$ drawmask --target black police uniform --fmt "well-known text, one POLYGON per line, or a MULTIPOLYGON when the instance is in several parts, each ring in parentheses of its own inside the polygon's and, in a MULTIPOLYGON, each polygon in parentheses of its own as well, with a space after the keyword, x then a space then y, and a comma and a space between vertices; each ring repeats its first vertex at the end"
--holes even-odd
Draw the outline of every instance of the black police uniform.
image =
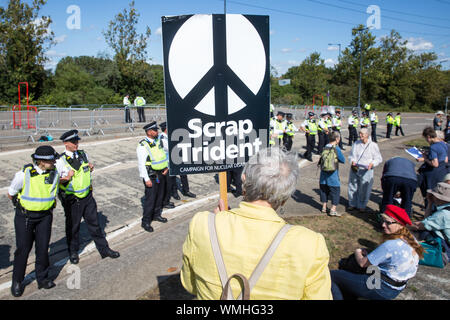
MULTIPOLYGON (((11 292, 13 296, 18 297, 22 295, 24 289, 23 282, 25 275, 28 257, 34 242, 36 255, 35 266, 35 271, 39 289, 43 288, 49 289, 55 286, 54 282, 48 278, 49 268, 49 256, 48 252, 51 235, 51 229, 53 217, 53 210, 56 204, 56 200, 51 208, 45 211, 30 211, 23 208, 17 196, 13 196, 13 203, 15 207, 15 215, 14 222, 16 238, 16 249, 14 253, 13 271, 12 280, 11 292)), ((31 157, 35 160, 55 160, 57 155, 54 149, 50 146, 39 146, 31 157)), ((50 174, 46 179, 45 183, 53 184, 58 177, 57 171, 53 169, 50 174)), ((30 167, 30 176, 32 177, 40 174, 34 168, 32 164, 24 165, 23 171, 30 167)), ((46 171, 41 174, 46 174, 46 171)))
MULTIPOLYGON (((78 254, 80 242, 79 235, 81 220, 83 217, 94 243, 102 258, 108 257, 117 258, 121 255, 119 253, 110 249, 108 243, 99 223, 98 216, 97 205, 92 193, 92 181, 89 188, 89 192, 85 197, 80 198, 72 194, 67 194, 60 188, 59 196, 65 212, 66 239, 71 263, 76 264, 79 262, 78 254)), ((77 171, 83 163, 88 163, 87 157, 83 150, 77 150, 74 154, 72 158, 65 154, 61 154, 70 166, 72 170, 77 171)), ((60 138, 63 142, 74 140, 80 140, 77 130, 72 130, 63 134, 60 138)), ((64 184, 69 184, 70 180, 64 184)))
MULTIPOLYGON (((152 221, 158 221, 163 223, 167 222, 167 219, 161 216, 162 212, 164 198, 167 193, 166 183, 168 172, 165 176, 162 172, 166 169, 158 170, 153 170, 150 166, 146 166, 149 178, 152 183, 152 187, 147 187, 144 179, 142 179, 145 189, 144 204, 142 221, 141 226, 147 231, 152 233, 153 229, 150 225, 152 221)), ((158 128, 157 124, 153 121, 142 128, 146 131, 152 129, 157 130, 158 128)), ((147 161, 150 161, 150 156, 147 154, 147 161)), ((146 139, 142 139, 140 144, 147 140, 146 139)), ((153 145, 157 141, 156 137, 153 145)))

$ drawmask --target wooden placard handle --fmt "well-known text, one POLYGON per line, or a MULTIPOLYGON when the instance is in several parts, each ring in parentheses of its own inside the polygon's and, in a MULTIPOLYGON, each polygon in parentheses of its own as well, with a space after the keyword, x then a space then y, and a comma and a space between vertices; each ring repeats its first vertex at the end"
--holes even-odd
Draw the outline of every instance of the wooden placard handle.
POLYGON ((228 208, 227 188, 227 172, 225 171, 221 172, 219 172, 219 177, 220 195, 220 199, 222 199, 224 203, 226 211, 228 208))

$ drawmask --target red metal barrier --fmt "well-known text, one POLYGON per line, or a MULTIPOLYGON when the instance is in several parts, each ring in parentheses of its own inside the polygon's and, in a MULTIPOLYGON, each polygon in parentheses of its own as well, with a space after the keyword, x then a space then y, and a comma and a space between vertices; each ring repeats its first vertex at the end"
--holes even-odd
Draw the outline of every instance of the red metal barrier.
POLYGON ((20 110, 21 108, 19 104, 19 106, 15 105, 13 107, 13 126, 14 130, 17 126, 17 128, 21 128, 21 114, 20 110))

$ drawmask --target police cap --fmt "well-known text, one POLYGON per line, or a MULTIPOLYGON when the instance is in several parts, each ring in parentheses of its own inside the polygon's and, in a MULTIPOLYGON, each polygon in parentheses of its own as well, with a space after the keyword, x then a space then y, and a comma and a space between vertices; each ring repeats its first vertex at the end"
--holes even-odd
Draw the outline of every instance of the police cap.
POLYGON ((311 117, 311 116, 315 116, 315 113, 313 112, 308 112, 308 116, 311 117))
POLYGON ((285 115, 285 113, 281 111, 278 111, 277 116, 280 115, 284 117, 285 115))
POLYGON ((153 121, 142 128, 146 131, 150 130, 154 130, 157 131, 158 129, 158 127, 156 121, 153 121))
POLYGON ((71 130, 66 132, 61 135, 60 140, 62 140, 64 142, 80 140, 82 139, 78 136, 78 130, 71 130))
POLYGON ((165 122, 161 122, 159 126, 162 131, 164 131, 167 127, 167 123, 165 122))
POLYGON ((293 115, 292 113, 286 113, 286 118, 292 119, 293 115))
POLYGON ((58 156, 58 155, 54 149, 53 147, 47 145, 45 146, 40 146, 36 149, 34 154, 31 155, 32 159, 37 160, 56 160, 58 156))

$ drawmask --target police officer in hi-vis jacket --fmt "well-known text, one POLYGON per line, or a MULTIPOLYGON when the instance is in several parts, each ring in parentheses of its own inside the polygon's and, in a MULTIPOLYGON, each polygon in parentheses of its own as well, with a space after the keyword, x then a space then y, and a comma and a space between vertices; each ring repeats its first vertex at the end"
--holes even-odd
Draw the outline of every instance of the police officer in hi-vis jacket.
POLYGON ((168 174, 168 157, 158 138, 158 124, 154 121, 143 127, 146 133, 146 138, 140 141, 136 149, 137 154, 139 174, 143 181, 145 188, 145 194, 144 207, 141 227, 148 232, 153 232, 152 221, 158 221, 166 224, 167 219, 161 216, 164 198, 166 191, 166 177, 168 174))
POLYGON ((110 249, 104 234, 99 224, 97 208, 96 202, 93 196, 91 174, 94 169, 94 165, 90 162, 86 153, 78 148, 80 138, 77 130, 71 130, 64 133, 60 138, 63 142, 66 150, 60 156, 56 163, 56 167, 60 176, 60 189, 59 196, 65 211, 66 223, 66 237, 69 254, 69 258, 72 264, 77 264, 79 261, 79 234, 81 221, 82 217, 86 223, 89 232, 102 258, 108 257, 113 258, 118 258, 121 254, 110 249))
POLYGON ((14 297, 20 297, 24 291, 23 279, 24 280, 28 257, 34 242, 36 255, 35 266, 36 279, 40 290, 42 288, 49 289, 55 286, 54 282, 48 278, 49 264, 49 256, 48 252, 51 235, 51 229, 53 218, 53 210, 56 204, 56 196, 58 191, 59 177, 58 173, 55 169, 55 161, 58 155, 51 146, 39 146, 31 157, 33 160, 33 164, 28 164, 24 166, 22 170, 16 173, 8 190, 8 197, 12 200, 15 207, 15 217, 14 222, 16 237, 16 249, 14 255, 13 272, 12 279, 11 292, 14 297))

